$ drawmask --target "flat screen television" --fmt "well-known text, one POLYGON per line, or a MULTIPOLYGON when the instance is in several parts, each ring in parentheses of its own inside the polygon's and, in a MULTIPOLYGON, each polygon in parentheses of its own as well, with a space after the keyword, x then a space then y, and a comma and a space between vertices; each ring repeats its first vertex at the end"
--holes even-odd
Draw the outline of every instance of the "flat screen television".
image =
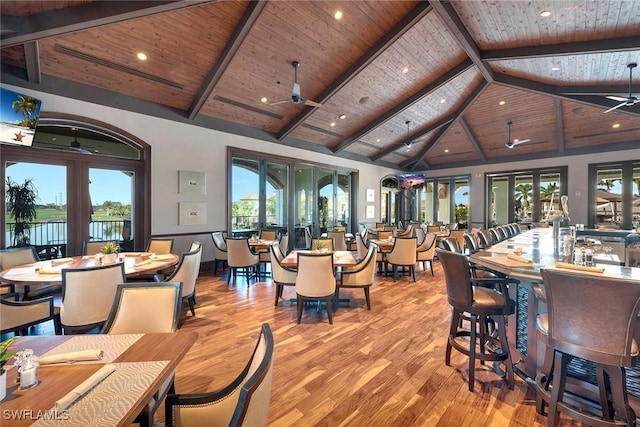
POLYGON ((399 178, 400 188, 405 189, 417 188, 421 188, 424 184, 425 178, 426 178, 425 174, 406 174, 404 175, 400 175, 399 178))
POLYGON ((42 101, 27 95, 18 93, 4 88, 0 88, 0 143, 28 146, 33 144, 34 136, 42 105, 42 101))

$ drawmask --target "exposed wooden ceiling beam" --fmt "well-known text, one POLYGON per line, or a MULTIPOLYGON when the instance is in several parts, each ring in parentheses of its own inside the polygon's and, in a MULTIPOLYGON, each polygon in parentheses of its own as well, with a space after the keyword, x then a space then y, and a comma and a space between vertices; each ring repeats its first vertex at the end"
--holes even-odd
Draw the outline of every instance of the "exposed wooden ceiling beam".
POLYGON ((33 83, 39 84, 41 81, 41 71, 39 55, 39 48, 38 41, 31 42, 25 43, 23 47, 28 80, 33 83))
POLYGON ((605 95, 628 96, 629 94, 629 87, 627 83, 626 85, 610 85, 580 86, 556 86, 556 92, 560 94, 571 95, 600 95, 607 96, 605 95))
MULTIPOLYGON (((558 92, 557 87, 543 83, 520 78, 505 74, 499 73, 495 73, 495 83, 509 87, 525 90, 545 95, 549 95, 558 98, 607 109, 616 106, 617 102, 604 97, 594 96, 588 96, 566 95, 558 92)), ((640 107, 636 106, 621 108, 615 111, 635 115, 640 115, 640 107)))
POLYGON ((357 141, 359 139, 392 118, 408 108, 429 94, 447 83, 473 66, 472 60, 467 59, 435 80, 413 95, 364 126, 331 149, 334 153, 338 153, 357 141))
POLYGON ((231 62, 243 42, 267 4, 268 0, 261 0, 257 1, 251 1, 247 7, 242 17, 217 60, 207 76, 196 96, 188 112, 188 118, 192 120, 198 115, 205 103, 231 62))
POLYGON ((7 28, 3 28, 3 32, 8 34, 1 39, 0 46, 3 48, 39 40, 43 38, 56 36, 141 17, 211 2, 211 0, 178 0, 176 1, 114 1, 104 2, 98 1, 24 17, 10 24, 15 27, 10 33, 7 28))
POLYGON ((567 55, 588 54, 618 52, 636 50, 640 49, 640 36, 630 37, 587 41, 537 46, 528 46, 513 48, 482 51, 481 54, 482 59, 486 61, 508 60, 567 55))
POLYGON ((440 0, 432 0, 431 3, 435 12, 439 15, 449 29, 452 35, 457 41, 482 74, 486 81, 493 82, 493 70, 482 60, 481 53, 475 41, 470 34, 465 25, 455 11, 454 7, 448 2, 443 2, 440 0))
POLYGON ((431 124, 424 128, 397 144, 392 144, 386 148, 376 153, 370 157, 371 161, 376 161, 404 146, 408 143, 425 135, 447 124, 453 120, 453 115, 449 115, 431 124))
POLYGON ((555 116, 556 120, 555 125, 556 135, 558 142, 559 150, 559 154, 563 156, 565 149, 564 124, 563 116, 562 111, 562 100, 558 98, 554 98, 554 102, 555 116))
POLYGON ((416 157, 407 161, 400 163, 400 168, 407 168, 412 165, 416 165, 420 163, 431 149, 458 119, 463 116, 465 112, 471 105, 489 86, 489 82, 483 80, 474 90, 464 102, 458 110, 454 113, 452 121, 446 125, 442 126, 434 137, 425 147, 420 154, 416 157))
MULTIPOLYGON (((362 56, 355 62, 325 90, 321 94, 314 99, 321 104, 326 102, 346 85, 390 47, 409 30, 413 27, 433 9, 428 2, 421 1, 390 31, 362 56)), ((287 136, 300 125, 315 111, 317 107, 309 107, 307 106, 292 120, 288 123, 277 133, 276 138, 280 141, 287 136)))
POLYGON ((464 118, 465 117, 460 117, 459 121, 464 130, 472 144, 479 155, 483 163, 487 163, 487 158, 485 154, 481 148, 479 143, 475 135, 470 127, 464 118))

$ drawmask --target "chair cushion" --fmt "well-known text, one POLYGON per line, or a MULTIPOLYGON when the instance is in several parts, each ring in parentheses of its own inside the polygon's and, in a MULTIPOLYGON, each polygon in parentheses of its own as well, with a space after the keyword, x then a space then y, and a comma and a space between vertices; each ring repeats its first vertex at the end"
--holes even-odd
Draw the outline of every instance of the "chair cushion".
POLYGON ((486 307, 499 306, 505 306, 505 296, 502 294, 492 289, 478 286, 473 286, 473 300, 474 306, 482 306, 486 307))

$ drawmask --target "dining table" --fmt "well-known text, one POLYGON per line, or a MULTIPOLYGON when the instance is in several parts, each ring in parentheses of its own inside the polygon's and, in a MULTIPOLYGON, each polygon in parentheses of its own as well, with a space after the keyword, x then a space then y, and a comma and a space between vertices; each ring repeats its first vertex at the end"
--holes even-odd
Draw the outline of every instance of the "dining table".
MULTIPOLYGON (((41 286, 62 285, 62 269, 74 269, 94 267, 100 264, 100 256, 86 255, 51 260, 39 261, 34 263, 21 265, 0 271, 0 283, 7 283, 27 286, 31 289, 41 286)), ((122 252, 122 261, 125 268, 125 277, 129 279, 154 273, 173 266, 179 262, 179 256, 175 254, 156 254, 145 252, 122 252)))
POLYGON ((0 405, 3 421, 14 427, 29 426, 72 426, 87 425, 122 426, 131 424, 174 372, 197 338, 197 332, 178 332, 172 333, 155 333, 114 335, 102 334, 39 336, 19 337, 11 346, 9 350, 14 352, 29 348, 42 360, 48 359, 59 363, 41 364, 37 369, 37 385, 31 388, 20 389, 18 367, 7 365, 7 395, 0 405), (86 353, 99 354, 99 358, 78 356, 86 353))
MULTIPOLYGON (((334 267, 354 267, 357 263, 351 251, 333 251, 333 261, 334 267)), ((287 254, 281 263, 284 267, 296 269, 297 267, 298 260, 297 253, 315 253, 315 250, 293 250, 287 254)))

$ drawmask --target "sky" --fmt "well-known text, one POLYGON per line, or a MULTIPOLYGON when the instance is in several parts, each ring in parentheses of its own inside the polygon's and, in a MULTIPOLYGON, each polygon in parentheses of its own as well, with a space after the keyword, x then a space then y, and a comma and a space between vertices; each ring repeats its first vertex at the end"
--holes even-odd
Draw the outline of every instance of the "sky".
POLYGON ((24 117, 22 113, 18 113, 11 108, 11 104, 16 100, 19 94, 15 92, 2 88, 0 92, 0 122, 11 123, 16 124, 20 122, 24 117))
MULTIPOLYGON (((27 178, 33 178, 38 192, 38 204, 48 204, 52 203, 58 205, 66 203, 66 168, 62 166, 21 163, 7 167, 6 175, 21 185, 27 178)), ((119 202, 123 204, 131 204, 131 178, 119 171, 90 169, 90 186, 92 205, 100 205, 106 201, 119 202)))

